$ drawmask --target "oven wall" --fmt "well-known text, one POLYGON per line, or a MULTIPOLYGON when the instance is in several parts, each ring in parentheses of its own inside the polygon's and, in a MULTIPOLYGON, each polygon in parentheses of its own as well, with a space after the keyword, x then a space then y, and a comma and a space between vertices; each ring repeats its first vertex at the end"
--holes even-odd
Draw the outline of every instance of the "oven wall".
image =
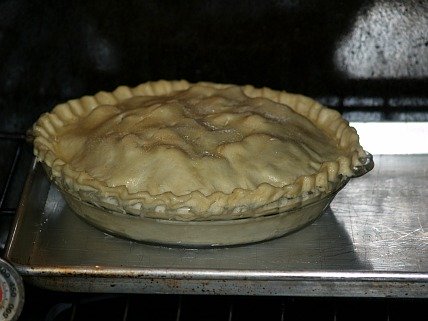
POLYGON ((10 132, 24 132, 42 112, 50 110, 56 103, 101 90, 111 90, 122 84, 133 86, 145 81, 161 79, 186 79, 190 81, 211 81, 265 86, 310 95, 341 111, 348 106, 376 108, 390 108, 396 105, 416 109, 425 104, 428 85, 428 1, 344 1, 340 0, 200 1, 43 1, 18 0, 0 2, 0 107, 6 117, 0 117, 0 130, 10 132))

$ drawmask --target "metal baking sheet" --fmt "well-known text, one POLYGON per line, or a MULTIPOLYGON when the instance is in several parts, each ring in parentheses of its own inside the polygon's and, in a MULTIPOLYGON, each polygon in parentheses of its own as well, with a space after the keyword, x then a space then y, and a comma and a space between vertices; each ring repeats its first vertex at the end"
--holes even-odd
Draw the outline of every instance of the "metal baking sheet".
MULTIPOLYGON (((64 291, 103 292, 210 294, 337 296, 380 297, 428 297, 428 154, 412 154, 396 155, 374 155, 375 168, 365 176, 351 181, 337 196, 326 212, 310 226, 285 237, 261 243, 236 247, 204 249, 173 248, 142 244, 108 235, 83 222, 68 208, 57 189, 48 182, 40 166, 34 165, 29 174, 6 253, 6 259, 13 263, 26 280, 44 288, 64 291)), ((422 135, 419 139, 424 146, 426 137, 422 135)))

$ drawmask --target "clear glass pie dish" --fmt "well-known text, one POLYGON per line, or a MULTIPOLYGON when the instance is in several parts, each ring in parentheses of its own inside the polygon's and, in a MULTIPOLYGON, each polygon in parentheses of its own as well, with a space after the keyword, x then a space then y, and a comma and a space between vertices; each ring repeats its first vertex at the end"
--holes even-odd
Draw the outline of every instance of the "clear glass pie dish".
POLYGON ((354 167, 354 177, 342 179, 332 191, 319 196, 303 200, 299 206, 291 209, 285 209, 278 208, 272 212, 259 216, 227 220, 214 220, 184 221, 152 218, 117 212, 82 201, 64 190, 60 190, 69 207, 83 220, 97 228, 112 235, 146 243, 173 246, 196 247, 215 247, 239 245, 254 243, 281 237, 306 227, 320 217, 339 191, 353 178, 361 176, 369 172, 374 166, 373 158, 368 152, 366 157, 361 159, 362 166, 354 167))

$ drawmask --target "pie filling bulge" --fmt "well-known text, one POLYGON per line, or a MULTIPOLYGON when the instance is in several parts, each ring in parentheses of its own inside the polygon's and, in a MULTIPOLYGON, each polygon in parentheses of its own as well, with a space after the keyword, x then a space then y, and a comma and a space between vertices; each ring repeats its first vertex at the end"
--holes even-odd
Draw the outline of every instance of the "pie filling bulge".
POLYGON ((357 134, 338 113, 325 107, 306 97, 267 89, 257 89, 253 87, 207 83, 191 84, 185 81, 157 81, 143 84, 135 88, 121 87, 111 93, 103 92, 59 105, 50 113, 43 114, 33 127, 35 156, 43 163, 53 181, 65 192, 82 201, 113 211, 156 218, 183 220, 211 220, 258 216, 298 206, 305 200, 322 196, 332 191, 345 179, 354 175, 354 167, 361 165, 360 158, 366 155, 359 143, 357 134))

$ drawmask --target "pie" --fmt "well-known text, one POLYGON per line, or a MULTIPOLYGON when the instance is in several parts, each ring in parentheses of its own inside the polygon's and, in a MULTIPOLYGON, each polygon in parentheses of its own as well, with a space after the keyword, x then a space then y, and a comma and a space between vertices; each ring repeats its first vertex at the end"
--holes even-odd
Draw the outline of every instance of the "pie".
POLYGON ((33 126, 34 152, 38 161, 42 162, 53 182, 65 193, 83 202, 109 211, 143 217, 182 221, 227 220, 267 215, 281 210, 294 208, 333 192, 348 178, 356 175, 355 169, 360 166, 367 155, 361 146, 356 132, 338 112, 327 108, 305 96, 263 88, 204 82, 170 81, 161 80, 142 84, 134 88, 122 86, 111 92, 102 92, 58 105, 49 113, 43 114, 33 126))

